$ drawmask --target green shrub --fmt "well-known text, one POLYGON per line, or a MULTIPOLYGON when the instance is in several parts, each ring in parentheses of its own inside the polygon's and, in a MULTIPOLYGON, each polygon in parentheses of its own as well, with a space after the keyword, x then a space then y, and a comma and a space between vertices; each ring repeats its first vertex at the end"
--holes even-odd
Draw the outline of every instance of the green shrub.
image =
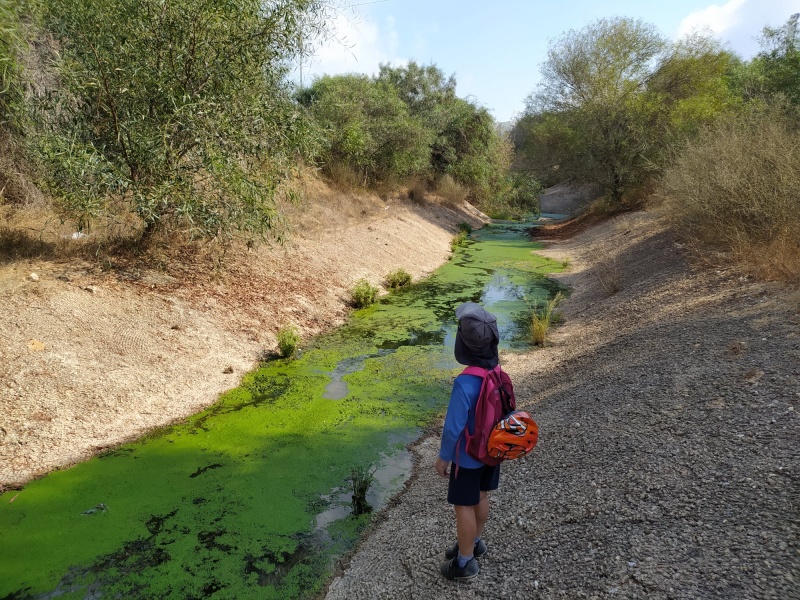
POLYGON ((260 2, 253 0, 230 0, 222 4, 189 0, 60 0, 46 2, 45 26, 55 35, 62 60, 58 62, 61 83, 43 105, 53 119, 51 135, 44 137, 41 150, 49 184, 66 218, 93 219, 101 209, 114 214, 136 213, 145 240, 159 229, 180 227, 196 237, 227 239, 234 235, 261 238, 273 228, 277 217, 275 194, 298 155, 310 153, 307 121, 301 117, 284 83, 288 62, 305 52, 304 37, 324 29, 326 20, 319 2, 260 2))
POLYGON ((534 344, 544 346, 546 345, 548 331, 551 324, 559 322, 562 320, 559 314, 555 313, 555 309, 563 298, 563 294, 559 291, 554 297, 547 302, 541 310, 534 310, 531 322, 531 337, 534 344))
POLYGON ((356 308, 362 308, 370 306, 376 301, 379 289, 368 282, 368 280, 361 278, 350 291, 352 305, 356 308))
POLYGON ((466 231, 462 230, 455 235, 451 241, 451 251, 455 252, 457 248, 464 245, 468 239, 468 235, 466 231))
POLYGON ((397 269, 387 275, 386 282, 388 288, 393 289, 401 288, 410 284, 412 280, 412 276, 408 272, 403 269, 397 269))
POLYGON ((470 223, 466 222, 460 222, 458 225, 459 231, 463 231, 464 232, 468 235, 472 233, 472 227, 470 223))
POLYGON ((277 343, 280 355, 285 358, 292 356, 295 352, 300 342, 300 337, 299 332, 296 327, 289 325, 281 328, 277 334, 277 343))

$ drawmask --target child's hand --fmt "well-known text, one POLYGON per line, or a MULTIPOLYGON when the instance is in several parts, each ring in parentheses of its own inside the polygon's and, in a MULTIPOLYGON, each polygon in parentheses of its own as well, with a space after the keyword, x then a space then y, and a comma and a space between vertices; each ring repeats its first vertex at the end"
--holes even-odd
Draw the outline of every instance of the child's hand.
POLYGON ((441 477, 445 478, 449 476, 448 468, 450 463, 438 457, 435 464, 435 468, 437 472, 441 477))

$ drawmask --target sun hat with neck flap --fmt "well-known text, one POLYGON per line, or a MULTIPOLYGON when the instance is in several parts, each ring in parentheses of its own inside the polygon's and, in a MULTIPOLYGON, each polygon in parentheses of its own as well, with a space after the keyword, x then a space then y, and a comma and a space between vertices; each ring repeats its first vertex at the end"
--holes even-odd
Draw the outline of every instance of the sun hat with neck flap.
POLYGON ((488 369, 496 367, 499 363, 498 348, 499 336, 496 317, 479 305, 473 302, 467 302, 458 306, 455 311, 458 323, 454 352, 456 360, 461 364, 468 366, 476 366, 488 369))

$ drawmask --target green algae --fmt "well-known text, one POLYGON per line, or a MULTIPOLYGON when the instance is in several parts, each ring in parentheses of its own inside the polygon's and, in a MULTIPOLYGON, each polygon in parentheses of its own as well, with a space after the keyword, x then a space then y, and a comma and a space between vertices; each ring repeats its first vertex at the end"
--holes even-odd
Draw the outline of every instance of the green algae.
MULTIPOLYGON (((386 469, 445 405, 456 366, 452 356, 455 306, 464 301, 483 301, 497 316, 505 347, 525 347, 531 306, 553 295, 555 285, 542 277, 561 266, 535 255, 521 225, 494 225, 473 233, 469 242, 429 278, 385 297, 379 303, 355 313, 345 326, 316 340, 297 359, 272 361, 244 377, 239 387, 222 395, 212 407, 180 424, 159 431, 67 470, 59 471, 0 497, 0 598, 74 597, 177 598, 296 598, 312 596, 320 590, 334 559, 350 548, 370 520, 345 516, 349 499, 346 481, 354 465, 376 464, 386 469)), ((383 497, 404 477, 400 472, 384 484, 383 497)))

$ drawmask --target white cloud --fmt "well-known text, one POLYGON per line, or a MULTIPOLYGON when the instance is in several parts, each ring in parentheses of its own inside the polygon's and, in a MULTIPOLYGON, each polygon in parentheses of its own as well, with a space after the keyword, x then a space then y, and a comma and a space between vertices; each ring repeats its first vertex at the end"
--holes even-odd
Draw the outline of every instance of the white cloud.
POLYGON ((383 27, 360 16, 350 16, 339 12, 330 23, 334 34, 333 39, 316 43, 314 55, 303 62, 303 79, 306 84, 315 76, 327 74, 359 73, 376 74, 381 63, 404 64, 408 61, 397 56, 398 38, 393 19, 387 19, 383 27))
POLYGON ((730 0, 721 4, 713 4, 704 9, 693 12, 683 19, 677 31, 678 38, 696 31, 710 31, 732 50, 745 58, 750 58, 758 52, 759 46, 757 39, 765 25, 776 27, 785 23, 792 14, 800 11, 800 0, 730 0))

